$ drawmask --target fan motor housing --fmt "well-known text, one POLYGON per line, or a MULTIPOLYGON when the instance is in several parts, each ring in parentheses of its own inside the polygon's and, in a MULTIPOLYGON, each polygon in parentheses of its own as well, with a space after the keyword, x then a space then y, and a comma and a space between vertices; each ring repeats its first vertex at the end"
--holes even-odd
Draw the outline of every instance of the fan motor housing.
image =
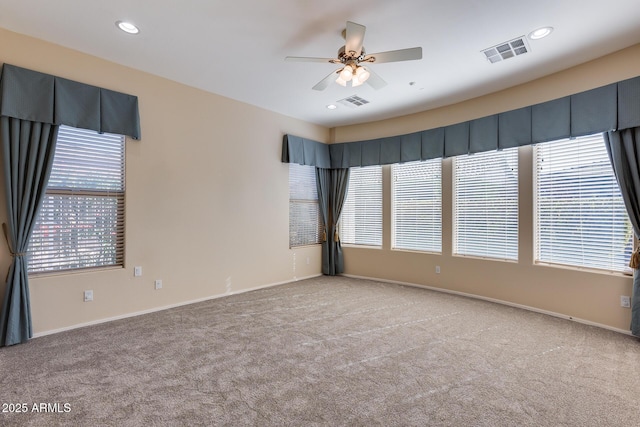
POLYGON ((338 50, 337 58, 338 57, 342 63, 345 63, 351 60, 360 61, 365 58, 366 52, 364 46, 362 46, 360 55, 358 56, 354 56, 346 52, 346 48, 347 47, 343 46, 338 50))

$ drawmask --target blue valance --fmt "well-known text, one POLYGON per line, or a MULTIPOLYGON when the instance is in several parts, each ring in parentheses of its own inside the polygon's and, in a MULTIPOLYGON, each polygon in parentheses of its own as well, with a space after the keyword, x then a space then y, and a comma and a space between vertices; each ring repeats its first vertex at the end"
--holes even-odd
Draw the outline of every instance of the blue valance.
POLYGON ((138 97, 97 87, 7 64, 3 64, 0 80, 0 115, 31 121, 58 125, 63 124, 78 128, 94 130, 98 132, 121 134, 137 139, 141 138, 138 107, 138 97))
POLYGON ((284 135, 283 139, 282 154, 282 162, 287 163, 295 163, 305 165, 315 166, 319 168, 331 168, 329 149, 329 145, 312 140, 291 135, 284 135))
MULTIPOLYGON (((640 76, 580 93, 542 103, 443 127, 397 136, 369 140, 326 145, 285 134, 288 152, 300 152, 303 139, 308 145, 312 142, 328 147, 330 168, 337 168, 390 164, 467 154, 521 146, 548 141, 640 126, 640 76)), ((324 148, 315 146, 313 152, 324 152, 324 148)), ((298 156, 295 163, 310 164, 299 160, 307 158, 298 156)), ((283 162, 289 161, 283 154, 283 162)))

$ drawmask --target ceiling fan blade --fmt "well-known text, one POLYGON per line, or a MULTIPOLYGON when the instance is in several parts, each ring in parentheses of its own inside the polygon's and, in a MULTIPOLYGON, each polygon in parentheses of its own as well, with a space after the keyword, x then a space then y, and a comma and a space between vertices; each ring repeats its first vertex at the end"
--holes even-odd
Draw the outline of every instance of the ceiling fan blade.
POLYGON ((369 78, 365 81, 371 86, 377 90, 387 85, 387 82, 383 80, 380 76, 367 67, 364 67, 370 74, 369 78))
POLYGON ((337 74, 339 70, 336 70, 331 73, 319 82, 312 88, 313 90, 322 91, 326 89, 329 85, 337 79, 337 74))
POLYGON ((383 52, 371 54, 366 56, 363 61, 366 62, 382 63, 389 62, 394 62, 412 60, 417 60, 422 59, 422 47, 416 47, 414 48, 410 48, 383 52))
POLYGON ((299 57, 287 56, 286 58, 285 56, 285 61, 292 62, 312 62, 333 63, 339 63, 341 62, 337 59, 333 58, 329 58, 307 57, 299 57))
POLYGON ((346 53, 354 52, 352 56, 356 57, 360 56, 362 49, 363 43, 366 27, 362 25, 349 21, 348 20, 346 24, 345 43, 345 49, 346 53))

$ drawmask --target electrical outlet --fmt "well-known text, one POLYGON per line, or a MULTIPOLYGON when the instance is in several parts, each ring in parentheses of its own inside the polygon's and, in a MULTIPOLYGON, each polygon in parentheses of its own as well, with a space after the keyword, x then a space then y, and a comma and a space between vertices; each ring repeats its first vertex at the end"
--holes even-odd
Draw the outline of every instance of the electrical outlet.
POLYGON ((84 302, 88 302, 93 301, 93 291, 91 290, 85 290, 84 293, 84 302))
POLYGON ((138 277, 142 276, 142 267, 140 266, 135 266, 134 269, 134 277, 138 277))
POLYGON ((162 289, 163 285, 162 281, 161 279, 157 279, 156 281, 155 279, 155 289, 157 290, 162 289))
POLYGON ((440 274, 441 270, 440 271, 440 266, 435 266, 435 270, 436 274, 440 274))
POLYGON ((620 296, 620 303, 621 307, 628 308, 630 308, 630 297, 628 296, 620 296))

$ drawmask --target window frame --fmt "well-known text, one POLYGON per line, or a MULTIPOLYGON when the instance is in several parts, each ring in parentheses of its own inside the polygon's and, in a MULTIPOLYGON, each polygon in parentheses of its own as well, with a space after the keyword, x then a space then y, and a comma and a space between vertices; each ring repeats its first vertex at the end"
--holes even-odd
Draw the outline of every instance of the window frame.
POLYGON ((317 192, 317 175, 314 166, 302 165, 294 163, 289 163, 288 173, 289 195, 289 248, 292 249, 322 244, 324 229, 324 225, 317 192), (306 210, 291 210, 295 207, 306 207, 311 206, 311 210, 305 212, 309 213, 313 211, 316 217, 316 225, 312 226, 301 221, 310 219, 309 218, 293 217, 292 212, 300 213, 306 210), (292 241, 292 231, 295 227, 296 223, 299 228, 298 233, 302 236, 299 240, 305 240, 300 243, 292 241), (297 179, 296 185, 305 185, 300 194, 295 194, 292 179, 297 179), (316 232, 313 240, 307 239, 312 232, 316 232), (305 196, 301 198, 295 198, 296 195, 305 196), (309 183, 312 179, 313 183, 309 183))
POLYGON ((349 182, 345 199, 339 222, 339 232, 341 244, 348 247, 379 249, 383 248, 384 206, 383 192, 384 182, 384 173, 381 165, 374 165, 362 167, 351 167, 349 174, 349 182), (356 222, 356 217, 359 215, 369 216, 372 212, 368 209, 363 212, 361 205, 358 211, 358 205, 353 205, 353 212, 351 212, 352 199, 356 191, 355 185, 364 185, 362 181, 358 181, 354 178, 359 178, 359 171, 366 171, 368 172, 375 171, 376 177, 367 176, 363 176, 363 179, 378 179, 379 189, 372 194, 366 193, 359 196, 364 200, 372 200, 367 195, 374 196, 376 203, 379 201, 379 207, 377 204, 373 206, 379 213, 373 212, 374 217, 371 219, 376 219, 375 216, 379 217, 379 226, 376 220, 375 230, 365 234, 358 234, 358 229, 371 229, 369 222, 363 225, 356 222), (377 240, 373 241, 366 241, 362 243, 357 243, 357 240, 364 240, 373 236, 377 240), (346 220, 346 215, 353 215, 353 219, 346 220), (353 229, 346 230, 345 227, 350 227, 353 223, 353 229), (353 241, 349 239, 353 234, 353 241))
POLYGON ((126 139, 124 135, 103 133, 61 125, 58 132, 52 168, 47 187, 29 242, 29 254, 28 275, 33 276, 63 274, 101 269, 124 268, 126 247, 126 139), (88 228, 97 234, 107 232, 112 238, 88 237, 80 231, 88 228), (104 241, 112 255, 101 256, 95 257, 95 251, 104 252, 104 241), (59 253, 75 251, 76 256, 58 257, 52 251, 59 253), (82 186, 77 183, 83 179, 87 182, 93 181, 88 176, 97 177, 91 185, 82 186), (108 218, 103 228, 97 224, 101 217, 108 218), (114 204, 98 203, 98 200, 115 200, 114 204), (86 215, 78 217, 77 213, 82 209, 86 215), (112 187, 115 181, 119 181, 120 188, 112 187), (75 159, 85 157, 86 163, 82 163, 75 159), (91 222, 96 222, 95 228, 90 227, 91 222), (69 239, 77 244, 68 244, 69 239), (114 262, 107 261, 110 256, 114 262), (96 249, 97 245, 103 249, 96 249))
MULTIPOLYGON (((393 164, 391 168, 391 227, 392 233, 391 250, 436 254, 442 254, 443 239, 442 178, 442 157, 427 160, 393 164), (437 208, 424 211, 429 218, 430 227, 425 229, 429 231, 413 247, 403 243, 398 244, 398 240, 408 239, 408 237, 399 239, 399 215, 411 215, 410 209, 401 213, 398 209, 399 200, 398 173, 400 169, 407 169, 405 173, 409 172, 427 174, 433 167, 437 168, 437 184, 433 186, 429 183, 420 189, 416 178, 412 175, 409 182, 414 184, 412 194, 415 198, 411 200, 403 200, 405 205, 415 205, 411 202, 419 201, 433 204, 437 204, 437 208), (437 196, 437 200, 428 196, 432 196, 434 191, 437 196), (419 248, 420 243, 427 245, 419 248), (435 234, 439 235, 434 241, 435 234)), ((416 220, 404 226, 408 228, 414 227, 414 231, 421 229, 420 224, 424 224, 416 220)), ((413 214, 418 215, 420 211, 414 208, 413 214)), ((408 196, 410 191, 405 190, 401 191, 408 196)))
MULTIPOLYGON (((599 150, 596 139, 603 138, 601 134, 597 133, 580 137, 560 139, 533 145, 532 165, 533 173, 532 181, 533 185, 532 193, 533 205, 533 265, 572 269, 597 273, 629 275, 633 272, 628 266, 629 257, 625 257, 619 269, 566 262, 560 262, 550 259, 541 259, 541 244, 540 234, 541 228, 540 209, 541 205, 539 191, 540 180, 539 159, 542 154, 541 150, 545 148, 545 144, 558 144, 556 148, 562 150, 561 145, 566 148, 570 144, 592 143, 594 147, 590 151, 594 149, 599 150)), ((617 214, 624 214, 630 235, 621 254, 626 254, 628 248, 629 255, 634 250, 635 240, 633 231, 620 190, 603 141, 602 140, 599 162, 596 168, 610 166, 611 173, 607 178, 608 182, 606 191, 617 192, 617 214), (628 243, 632 245, 627 248, 628 243)), ((577 147, 571 158, 575 160, 570 162, 578 167, 586 167, 575 161, 577 156, 584 155, 585 147, 581 146, 582 150, 577 147)), ((582 180, 582 176, 578 176, 576 186, 583 186, 591 184, 582 180)), ((591 190, 585 190, 584 194, 594 196, 591 190)), ((584 221, 584 216, 580 216, 580 224, 584 221)), ((584 206, 580 202, 580 214, 584 206)), ((612 252, 607 257, 616 256, 612 252)), ((589 232, 585 232, 588 238, 590 236, 589 232)), ((561 162, 567 164, 566 159, 561 162)), ((609 235, 606 241, 613 236, 609 235)), ((550 203, 545 200, 545 204, 550 203)), ((563 253, 559 251, 559 256, 563 253)))
MULTIPOLYGON (((519 190, 520 172, 518 165, 519 161, 519 150, 517 146, 496 151, 489 151, 453 157, 452 169, 452 256, 476 258, 494 261, 509 262, 518 263, 520 256, 520 199, 521 195, 519 190), (458 163, 467 159, 483 160, 494 155, 501 155, 505 156, 510 153, 512 159, 505 158, 505 162, 511 161, 513 166, 511 168, 512 172, 515 171, 515 188, 512 188, 512 192, 515 196, 515 203, 509 207, 514 210, 512 221, 506 227, 515 231, 506 234, 515 237, 515 242, 511 242, 507 241, 503 246, 504 251, 493 256, 486 253, 472 253, 471 251, 461 252, 459 248, 460 240, 459 235, 459 231, 458 198, 459 191, 458 178, 458 163), (515 249, 515 253, 510 257, 505 255, 509 246, 515 249)), ((482 195, 487 195, 486 188, 484 188, 482 195)), ((485 220, 487 223, 491 220, 488 215, 485 220)))

